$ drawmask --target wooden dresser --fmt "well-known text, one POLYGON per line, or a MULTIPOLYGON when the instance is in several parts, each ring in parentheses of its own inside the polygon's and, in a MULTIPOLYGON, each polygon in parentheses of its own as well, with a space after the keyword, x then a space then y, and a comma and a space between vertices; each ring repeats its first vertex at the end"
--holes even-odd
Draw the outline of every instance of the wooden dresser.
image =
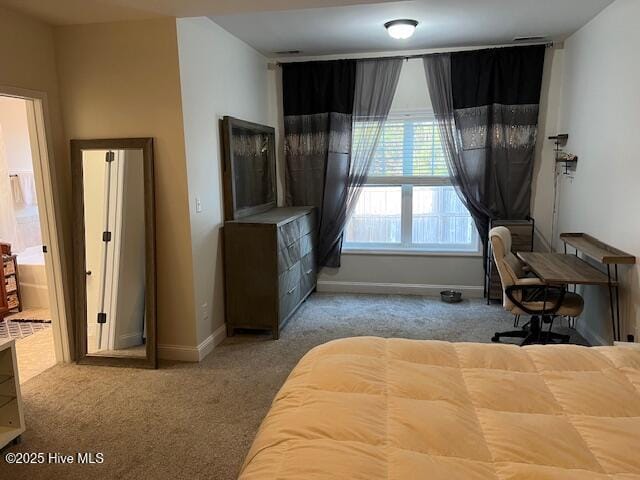
POLYGON ((232 336, 236 328, 259 329, 271 330, 274 339, 278 339, 280 330, 301 304, 316 287, 316 237, 317 225, 316 212, 313 207, 283 207, 235 220, 225 222, 224 230, 226 317, 228 335, 232 336))
MULTIPOLYGON (((510 230, 512 237, 512 252, 515 254, 520 251, 525 251, 529 252, 533 251, 533 241, 535 226, 534 219, 528 220, 493 220, 490 224, 490 229, 499 226, 504 226, 510 230)), ((500 279, 491 249, 491 245, 489 240, 488 254, 485 275, 485 294, 488 304, 493 300, 498 301, 502 301, 503 293, 500 279)))

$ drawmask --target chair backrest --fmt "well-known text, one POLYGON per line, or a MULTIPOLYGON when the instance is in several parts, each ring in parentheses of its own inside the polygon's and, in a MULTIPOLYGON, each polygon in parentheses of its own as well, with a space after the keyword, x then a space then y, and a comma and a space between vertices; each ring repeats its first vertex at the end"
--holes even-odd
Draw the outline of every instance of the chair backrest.
POLYGON ((489 233, 490 240, 494 259, 501 281, 503 292, 503 305, 505 309, 510 310, 515 306, 504 293, 506 288, 517 283, 518 279, 525 276, 521 263, 511 251, 512 240, 510 231, 504 226, 493 227, 489 233))

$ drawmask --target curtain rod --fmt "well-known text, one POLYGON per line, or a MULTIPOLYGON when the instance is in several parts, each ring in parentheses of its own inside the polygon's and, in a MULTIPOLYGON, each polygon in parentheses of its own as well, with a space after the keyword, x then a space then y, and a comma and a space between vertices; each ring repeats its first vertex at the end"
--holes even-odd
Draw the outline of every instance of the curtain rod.
MULTIPOLYGON (((424 54, 404 55, 394 56, 372 57, 366 57, 354 58, 354 60, 367 59, 371 60, 382 59, 394 59, 398 58, 406 60, 421 58, 425 56, 431 54, 425 53, 424 54)), ((548 42, 544 43, 535 43, 523 45, 521 46, 530 46, 543 45, 547 48, 551 48, 555 45, 554 42, 548 42)), ((284 64, 291 63, 296 63, 295 61, 287 62, 281 62, 271 62, 267 65, 272 66, 280 66, 284 64)), ((493 48, 508 48, 512 46, 505 47, 490 47, 477 49, 480 50, 487 50, 493 48)), ((471 50, 458 50, 454 52, 473 51, 471 50)), ((454 53, 453 52, 442 52, 445 53, 454 53)), ((433 52, 437 54, 439 52, 433 52)))

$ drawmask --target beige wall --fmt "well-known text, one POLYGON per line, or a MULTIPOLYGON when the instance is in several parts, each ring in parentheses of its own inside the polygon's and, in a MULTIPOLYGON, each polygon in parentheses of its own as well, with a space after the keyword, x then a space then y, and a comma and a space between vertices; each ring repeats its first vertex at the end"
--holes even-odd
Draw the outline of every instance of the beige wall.
POLYGON ((207 18, 206 17, 178 19, 177 23, 188 178, 195 293, 194 298, 197 311, 197 342, 211 345, 224 338, 224 334, 211 337, 224 323, 224 308, 221 230, 224 218, 222 201, 221 146, 219 135, 219 120, 228 115, 258 123, 275 125, 275 119, 271 116, 269 78, 266 58, 207 18), (196 212, 196 199, 199 199, 202 211, 196 212))
POLYGON ((195 317, 188 198, 175 19, 59 27, 55 32, 61 96, 64 100, 63 116, 66 142, 73 139, 136 137, 154 137, 156 181, 158 338, 161 356, 172 357, 175 349, 161 346, 193 347, 196 343, 195 317))
MULTIPOLYGON (((66 151, 60 111, 59 93, 54 44, 54 31, 50 26, 19 13, 0 7, 0 87, 10 87, 37 91, 46 95, 45 114, 49 129, 47 133, 49 143, 52 147, 50 154, 50 160, 52 167, 53 187, 56 200, 56 216, 65 250, 62 264, 65 283, 71 286, 71 217, 69 213, 70 199, 70 174, 68 158, 66 151)), ((70 312, 68 307, 68 330, 72 332, 70 312)), ((71 298, 67 298, 67 304, 71 305, 71 298)), ((67 289, 66 294, 70 297, 71 291, 67 289)))
MULTIPOLYGON (((640 203, 639 196, 640 162, 638 158, 638 142, 640 99, 637 88, 640 83, 640 63, 638 59, 640 4, 637 0, 618 0, 565 42, 564 74, 559 129, 569 135, 567 150, 579 156, 577 169, 571 177, 561 176, 559 197, 558 232, 587 232, 607 243, 640 257, 640 203)), ((608 343, 611 339, 607 288, 589 287, 582 291, 586 301, 585 312, 578 322, 578 327, 593 343, 608 343)), ((621 312, 624 324, 623 335, 634 334, 640 340, 640 269, 636 266, 621 268, 622 282, 621 312)))

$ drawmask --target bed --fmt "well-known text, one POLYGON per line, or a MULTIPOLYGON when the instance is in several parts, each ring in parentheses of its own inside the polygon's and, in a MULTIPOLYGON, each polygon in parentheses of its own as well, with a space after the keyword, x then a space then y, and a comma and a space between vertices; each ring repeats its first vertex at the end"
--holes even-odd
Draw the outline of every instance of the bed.
POLYGON ((569 345, 525 347, 361 337, 334 341, 312 349, 292 371, 263 422, 241 470, 241 480, 273 480, 360 479, 364 480, 455 479, 557 479, 640 480, 640 349, 619 347, 589 348, 569 345))

